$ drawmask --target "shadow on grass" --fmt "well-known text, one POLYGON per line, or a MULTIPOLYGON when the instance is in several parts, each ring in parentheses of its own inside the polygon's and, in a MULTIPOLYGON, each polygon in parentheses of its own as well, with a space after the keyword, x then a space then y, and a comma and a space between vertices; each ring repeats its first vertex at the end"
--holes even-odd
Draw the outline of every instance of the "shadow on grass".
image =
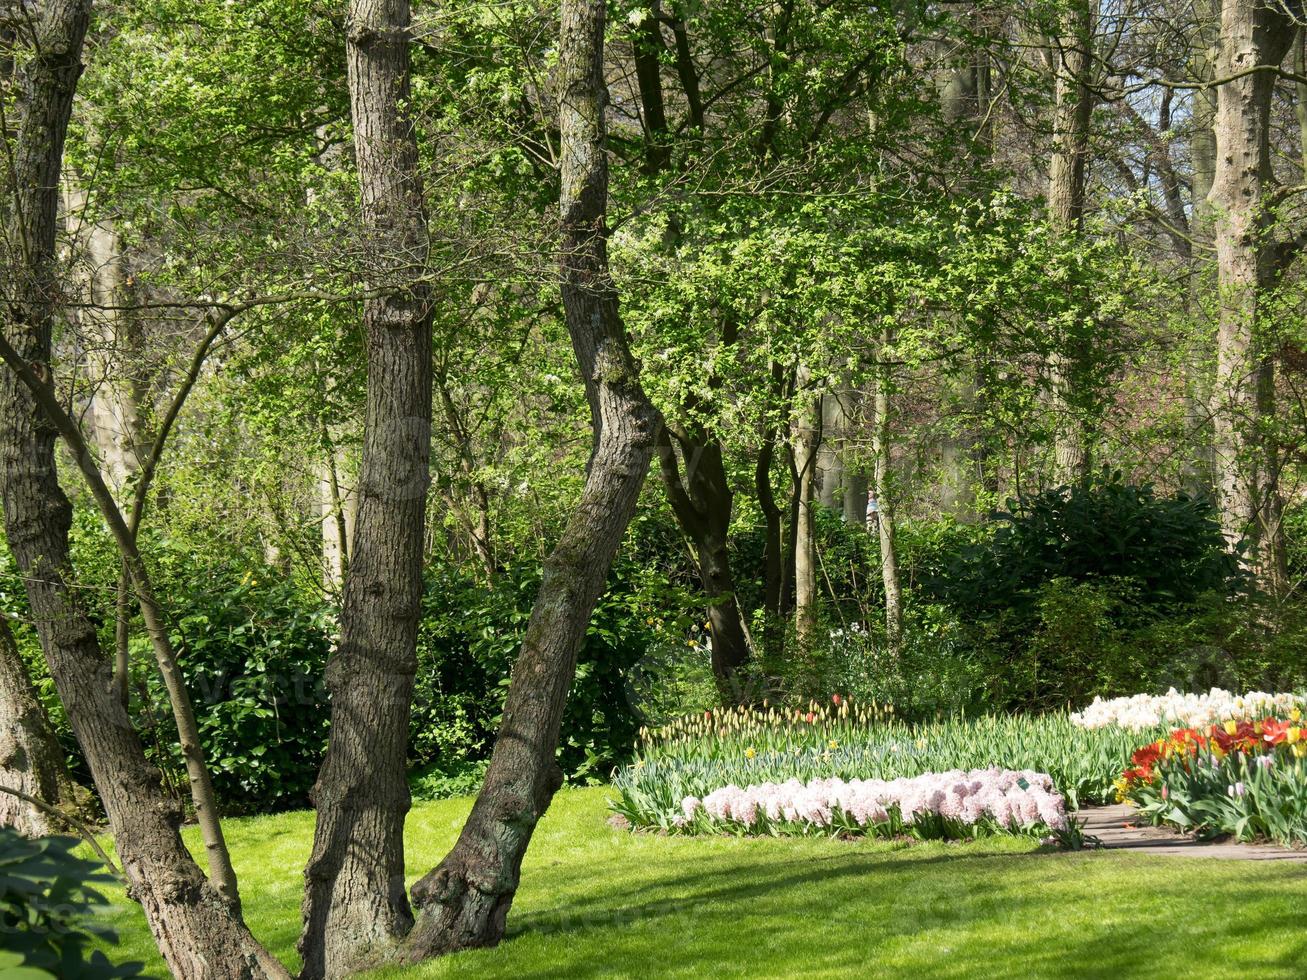
POLYGON ((1304 868, 1260 868, 1253 882, 1240 872, 1219 895, 1203 895, 1211 870, 1171 859, 1139 859, 1092 854, 978 852, 914 855, 907 849, 778 860, 766 853, 715 856, 699 868, 668 875, 635 868, 649 877, 631 886, 613 887, 611 868, 566 875, 547 869, 551 889, 569 893, 567 905, 524 911, 512 925, 502 967, 509 967, 515 945, 540 946, 529 955, 532 977, 691 975, 811 976, 816 975, 963 977, 1151 977, 1229 975, 1307 977, 1307 942, 1300 937, 1304 868), (1146 899, 1132 886, 1141 877, 1149 879, 1146 899), (1290 894, 1275 897, 1276 886, 1290 886, 1290 894))

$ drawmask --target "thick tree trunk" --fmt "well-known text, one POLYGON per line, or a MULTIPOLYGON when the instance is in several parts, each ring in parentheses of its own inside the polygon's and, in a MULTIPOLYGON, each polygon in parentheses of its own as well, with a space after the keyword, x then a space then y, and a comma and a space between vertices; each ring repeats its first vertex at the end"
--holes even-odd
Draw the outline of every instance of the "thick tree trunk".
POLYGON ((843 383, 822 398, 822 419, 821 442, 818 452, 819 499, 823 506, 841 513, 845 521, 861 524, 865 518, 867 480, 857 457, 855 430, 861 411, 862 393, 848 383, 843 383))
MULTIPOLYGON (((1090 82, 1092 70, 1093 7, 1089 0, 1076 0, 1067 15, 1066 29, 1054 47, 1056 99, 1054 114, 1054 151, 1051 159, 1048 202, 1050 224, 1057 233, 1077 235, 1083 226, 1090 124, 1094 97, 1090 82)), ((1088 433, 1074 396, 1077 351, 1063 349, 1052 357, 1049 370, 1054 416, 1054 469, 1058 483, 1073 483, 1083 478, 1090 470, 1088 433)))
POLYGON ((1219 288, 1216 389, 1213 401, 1214 443, 1218 473, 1217 486, 1223 530, 1232 547, 1241 540, 1248 542, 1247 560, 1265 587, 1276 592, 1283 586, 1285 572, 1275 440, 1263 430, 1274 411, 1274 370, 1266 345, 1264 297, 1274 278, 1274 255, 1265 235, 1272 216, 1267 213, 1267 190, 1272 177, 1270 147, 1270 112, 1275 73, 1262 69, 1278 66, 1288 52, 1296 31, 1292 16, 1282 7, 1253 0, 1229 0, 1223 5, 1217 76, 1225 80, 1218 86, 1215 124, 1216 166, 1209 200, 1214 216, 1219 288))
MULTIPOLYGON (((50 807, 71 809, 78 806, 73 785, 68 775, 62 750, 50 725, 19 652, 8 621, 0 616, 0 785, 34 798, 50 807)), ((49 811, 0 790, 0 825, 9 826, 28 836, 41 836, 65 831, 66 827, 49 811)))
POLYGON ((410 803, 405 767, 421 599, 425 503, 429 480, 432 367, 429 289, 424 282, 428 243, 416 140, 410 116, 409 7, 407 0, 351 0, 346 21, 347 63, 365 235, 375 255, 374 285, 391 287, 387 293, 365 301, 363 315, 368 364, 367 408, 356 521, 343 600, 340 643, 325 672, 332 703, 331 741, 312 795, 317 812, 313 852, 305 871, 304 928, 300 941, 304 977, 340 976, 384 958, 413 925, 404 884, 403 825, 410 803))
POLYGON ((846 403, 839 392, 833 391, 821 396, 822 436, 817 458, 817 481, 819 502, 828 509, 834 509, 842 502, 844 486, 843 436, 847 425, 846 403))
POLYGON ((482 790, 452 852, 411 891, 420 913, 405 955, 410 960, 458 949, 496 944, 503 936, 506 918, 518 886, 521 864, 535 827, 562 781, 555 757, 563 708, 589 618, 638 500, 654 450, 658 418, 639 384, 637 365, 630 353, 608 269, 606 215, 608 185, 605 146, 607 91, 603 74, 604 0, 563 0, 559 58, 562 191, 561 289, 568 328, 593 413, 594 449, 582 495, 545 567, 542 583, 513 672, 500 730, 482 790))
POLYGON ((728 704, 747 701, 751 694, 744 689, 740 672, 751 658, 751 646, 738 602, 728 549, 728 534, 732 517, 733 497, 723 462, 721 444, 703 432, 673 434, 665 427, 659 442, 660 465, 669 500, 680 527, 693 544, 702 586, 709 600, 707 612, 712 646, 712 669, 721 696, 728 704), (684 476, 671 440, 678 442, 684 462, 684 476))
MULTIPOLYGON (((0 447, 6 534, 26 587, 47 663, 104 805, 131 893, 140 904, 169 969, 179 978, 237 978, 287 975, 249 933, 240 918, 234 895, 227 897, 206 880, 179 837, 180 812, 159 787, 157 771, 148 765, 123 704, 113 695, 109 666, 69 577, 68 535, 72 510, 58 483, 54 452, 56 429, 27 381, 17 376, 13 362, 0 383, 0 447)), ((90 9, 87 0, 51 0, 25 28, 31 51, 17 78, 19 121, 12 161, 16 198, 10 213, 5 287, 9 305, 4 334, 29 376, 50 390, 52 334, 59 292, 53 271, 59 173, 90 9)))

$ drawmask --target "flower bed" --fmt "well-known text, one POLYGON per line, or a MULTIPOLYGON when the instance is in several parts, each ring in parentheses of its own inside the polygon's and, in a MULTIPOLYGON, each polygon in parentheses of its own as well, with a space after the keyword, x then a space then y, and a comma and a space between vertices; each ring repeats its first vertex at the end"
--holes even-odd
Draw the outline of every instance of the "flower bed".
POLYGON ((982 716, 911 725, 898 722, 889 708, 853 705, 836 696, 824 705, 810 704, 805 709, 726 709, 683 718, 661 728, 643 731, 637 759, 614 774, 613 782, 618 794, 611 807, 635 826, 675 830, 683 816, 682 802, 690 796, 701 800, 722 788, 813 783, 819 780, 888 782, 938 773, 997 769, 1045 774, 1070 809, 1115 798, 1113 784, 1138 744, 1138 736, 1122 729, 1087 730, 1074 726, 1064 711, 1040 716, 982 716))
POLYGON ((1070 715, 1073 724, 1086 729, 1117 727, 1135 731, 1161 726, 1176 727, 1204 727, 1228 720, 1245 721, 1286 714, 1292 710, 1307 707, 1307 698, 1290 693, 1273 693, 1250 691, 1240 696, 1216 687, 1204 694, 1182 694, 1172 688, 1164 695, 1158 696, 1143 694, 1106 700, 1098 697, 1084 710, 1070 715))
POLYGON ((1286 718, 1267 718, 1256 721, 1230 720, 1204 728, 1184 727, 1137 750, 1117 783, 1119 800, 1132 802, 1146 819, 1206 837, 1228 835, 1242 841, 1269 840, 1288 846, 1307 846, 1307 729, 1303 728, 1301 711, 1293 709, 1286 718))
POLYGON ((674 829, 695 832, 729 831, 759 833, 840 833, 893 838, 903 834, 932 839, 958 839, 1005 832, 1041 835, 1068 829, 1065 802, 1046 774, 991 769, 927 774, 888 781, 832 778, 751 785, 745 788, 729 785, 707 794, 703 799, 691 796, 681 800, 681 814, 673 820, 674 829))

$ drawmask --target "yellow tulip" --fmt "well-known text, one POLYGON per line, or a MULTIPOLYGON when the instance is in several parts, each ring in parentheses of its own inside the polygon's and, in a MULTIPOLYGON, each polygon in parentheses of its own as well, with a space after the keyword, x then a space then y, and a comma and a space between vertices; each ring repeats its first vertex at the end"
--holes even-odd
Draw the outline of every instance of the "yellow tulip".
POLYGON ((1229 720, 1224 723, 1224 728, 1227 734, 1232 736, 1237 734, 1237 722, 1233 720, 1229 720))

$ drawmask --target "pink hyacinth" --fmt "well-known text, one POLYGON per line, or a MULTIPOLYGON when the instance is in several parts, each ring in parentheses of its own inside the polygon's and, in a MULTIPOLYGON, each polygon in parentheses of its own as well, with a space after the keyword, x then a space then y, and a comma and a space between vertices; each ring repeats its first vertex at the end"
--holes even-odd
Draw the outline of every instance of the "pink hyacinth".
POLYGON ((690 796, 681 802, 686 821, 692 819, 700 805, 713 821, 752 827, 761 819, 819 828, 831 827, 841 815, 861 827, 888 822, 891 808, 896 810, 907 825, 935 815, 969 826, 987 820, 1006 828, 1033 828, 1041 825, 1057 831, 1067 826, 1065 802, 1045 773, 994 769, 932 773, 889 781, 867 780, 816 779, 805 784, 796 779, 741 788, 731 785, 709 793, 702 801, 690 796))

